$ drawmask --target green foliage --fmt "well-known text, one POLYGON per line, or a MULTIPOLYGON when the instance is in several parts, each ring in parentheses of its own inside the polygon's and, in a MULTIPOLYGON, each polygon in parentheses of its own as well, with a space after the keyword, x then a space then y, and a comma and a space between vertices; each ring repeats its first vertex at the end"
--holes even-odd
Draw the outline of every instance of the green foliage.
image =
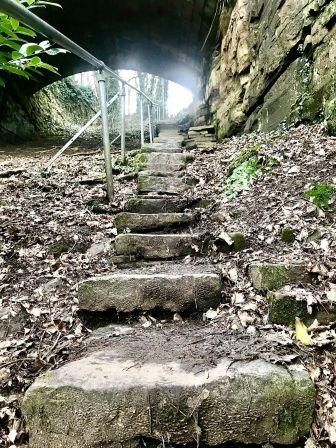
POLYGON ((256 156, 257 156, 261 148, 262 147, 258 144, 254 146, 245 150, 235 157, 231 163, 228 168, 229 170, 229 174, 232 174, 234 170, 246 161, 248 161, 251 157, 256 156))
POLYGON ((279 161, 273 157, 267 157, 260 154, 261 147, 260 145, 256 145, 245 150, 237 156, 235 158, 229 166, 229 176, 225 183, 224 195, 227 200, 232 200, 242 191, 248 189, 253 179, 262 174, 267 169, 279 164, 279 161))
POLYGON ((308 190, 304 193, 304 197, 309 198, 313 203, 315 205, 320 208, 327 210, 331 208, 332 204, 335 200, 336 196, 336 187, 331 185, 323 184, 316 184, 312 189, 308 190))
MULTIPOLYGON (((50 42, 46 40, 39 42, 34 41, 37 37, 36 33, 31 29, 21 25, 19 21, 0 12, 0 88, 5 86, 5 81, 1 74, 1 72, 5 72, 19 76, 28 79, 36 79, 34 75, 41 75, 43 70, 51 71, 57 74, 58 72, 55 67, 45 62, 41 59, 41 55, 46 54, 52 56, 67 51, 57 48, 51 48, 50 42)), ((48 0, 18 0, 16 1, 29 9, 38 8, 44 8, 49 5, 52 6, 60 6, 48 0)))
POLYGON ((250 159, 244 162, 239 166, 234 169, 231 175, 227 180, 224 192, 225 197, 229 200, 234 198, 242 191, 248 189, 251 182, 253 178, 257 176, 262 167, 260 164, 257 156, 255 156, 250 159))

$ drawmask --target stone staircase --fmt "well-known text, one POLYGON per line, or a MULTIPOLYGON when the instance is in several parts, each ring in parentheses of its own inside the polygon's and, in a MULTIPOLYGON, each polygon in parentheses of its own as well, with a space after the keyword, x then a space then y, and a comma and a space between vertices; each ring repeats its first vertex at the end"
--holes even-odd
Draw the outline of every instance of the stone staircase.
POLYGON ((111 275, 85 280, 78 285, 79 309, 92 313, 106 313, 112 310, 130 315, 140 311, 180 313, 186 321, 183 325, 161 325, 153 317, 154 327, 113 325, 92 333, 80 358, 42 376, 27 391, 23 406, 30 430, 30 446, 34 448, 96 448, 131 448, 139 446, 177 445, 212 446, 228 442, 264 444, 273 443, 285 445, 295 444, 309 431, 315 402, 315 390, 307 372, 301 369, 291 371, 256 357, 248 361, 251 350, 258 353, 258 340, 224 334, 201 321, 202 313, 221 304, 222 276, 201 257, 204 236, 192 230, 199 217, 188 208, 189 202, 179 196, 189 187, 184 168, 189 159, 187 154, 182 153, 181 138, 171 126, 162 132, 154 144, 145 146, 139 156, 138 197, 129 199, 124 212, 115 217, 118 233, 115 243, 115 251, 120 260, 141 261, 143 266, 120 269, 111 275), (182 258, 188 255, 198 255, 197 263, 184 264, 182 258), (187 318, 196 314, 199 320, 187 318))

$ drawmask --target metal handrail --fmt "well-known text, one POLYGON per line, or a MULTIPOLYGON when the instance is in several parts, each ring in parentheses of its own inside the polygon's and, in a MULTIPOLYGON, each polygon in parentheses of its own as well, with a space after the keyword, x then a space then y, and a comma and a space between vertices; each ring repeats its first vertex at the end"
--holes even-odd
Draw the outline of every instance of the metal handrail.
POLYGON ((150 142, 153 143, 153 125, 152 116, 153 108, 159 108, 159 106, 155 103, 142 91, 123 79, 102 61, 93 56, 93 55, 33 13, 14 0, 0 0, 0 11, 1 11, 22 22, 51 39, 56 43, 73 54, 86 61, 98 70, 98 81, 101 110, 80 129, 73 138, 62 147, 48 163, 46 168, 49 170, 51 166, 58 157, 100 116, 102 120, 102 130, 107 188, 107 194, 110 201, 113 201, 114 193, 112 167, 112 160, 110 148, 110 139, 109 135, 107 110, 109 105, 113 103, 118 96, 121 100, 121 133, 120 131, 122 157, 124 161, 126 156, 125 149, 125 86, 135 91, 140 95, 141 111, 141 141, 142 145, 144 141, 143 108, 143 98, 147 101, 150 138, 150 142), (120 93, 107 102, 106 83, 104 74, 106 73, 116 79, 121 83, 120 93))
POLYGON ((30 27, 52 39, 56 43, 77 56, 86 61, 99 70, 105 72, 135 91, 146 99, 147 101, 156 106, 158 105, 152 100, 142 91, 129 83, 122 78, 102 61, 97 58, 52 26, 32 12, 13 0, 0 0, 0 10, 5 13, 18 20, 23 22, 30 27))
MULTIPOLYGON (((51 169, 51 167, 54 163, 63 153, 66 149, 70 147, 72 143, 84 133, 101 115, 101 110, 100 110, 82 127, 81 127, 79 131, 60 149, 48 162, 45 167, 45 172, 49 173, 51 169)), ((119 96, 118 92, 113 98, 108 101, 106 105, 108 109, 118 98, 119 96)))

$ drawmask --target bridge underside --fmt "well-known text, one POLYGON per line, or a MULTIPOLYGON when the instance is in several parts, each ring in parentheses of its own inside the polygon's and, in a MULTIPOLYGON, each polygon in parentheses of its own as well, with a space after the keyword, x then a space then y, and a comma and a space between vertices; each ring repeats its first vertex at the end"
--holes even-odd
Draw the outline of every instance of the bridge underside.
MULTIPOLYGON (((179 83, 194 91, 201 71, 203 57, 201 49, 211 26, 216 9, 217 0, 93 0, 58 0, 63 9, 50 7, 41 14, 48 22, 108 64, 114 69, 132 69, 155 74, 179 83)), ((52 59, 54 64, 58 66, 63 77, 91 69, 90 66, 70 54, 52 59)), ((45 85, 55 80, 52 75, 42 81, 45 85)), ((35 86, 35 90, 42 88, 40 84, 35 86)))

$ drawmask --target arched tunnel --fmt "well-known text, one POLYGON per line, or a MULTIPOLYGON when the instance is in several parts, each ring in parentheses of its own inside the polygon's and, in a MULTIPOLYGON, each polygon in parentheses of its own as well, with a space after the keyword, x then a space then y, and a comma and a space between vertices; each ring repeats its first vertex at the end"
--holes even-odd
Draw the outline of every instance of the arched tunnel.
MULTIPOLYGON (((49 8, 39 13, 45 20, 114 69, 131 69, 155 74, 178 83, 195 92, 201 72, 203 59, 206 55, 202 48, 212 26, 219 2, 215 0, 168 0, 161 2, 154 0, 95 0, 59 0, 62 8, 49 8)), ((75 56, 68 54, 51 59, 59 69, 61 76, 67 76, 91 69, 89 65, 75 56)), ((53 81, 55 77, 50 75, 40 80, 45 85, 53 81)), ((42 86, 38 83, 34 85, 30 84, 30 88, 37 90, 42 86)))

